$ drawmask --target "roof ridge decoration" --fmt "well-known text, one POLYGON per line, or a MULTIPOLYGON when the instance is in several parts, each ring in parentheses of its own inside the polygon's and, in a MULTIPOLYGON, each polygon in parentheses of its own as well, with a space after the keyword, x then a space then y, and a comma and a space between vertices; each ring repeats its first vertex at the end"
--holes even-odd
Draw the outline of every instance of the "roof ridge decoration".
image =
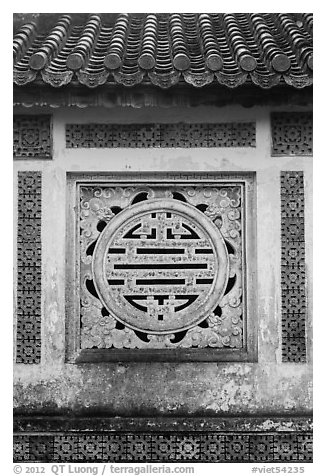
POLYGON ((248 82, 263 88, 270 88, 283 82, 298 89, 312 85, 313 53, 312 14, 296 13, 290 14, 278 13, 247 13, 225 14, 217 13, 151 14, 117 14, 108 18, 106 14, 89 14, 86 21, 75 21, 74 15, 63 14, 45 31, 41 27, 43 14, 39 14, 38 21, 23 23, 14 36, 13 44, 14 54, 14 83, 20 86, 41 81, 54 87, 60 87, 73 82, 93 88, 105 84, 120 84, 124 86, 133 86, 143 83, 150 83, 165 89, 182 82, 201 87, 214 82, 232 88, 248 82))

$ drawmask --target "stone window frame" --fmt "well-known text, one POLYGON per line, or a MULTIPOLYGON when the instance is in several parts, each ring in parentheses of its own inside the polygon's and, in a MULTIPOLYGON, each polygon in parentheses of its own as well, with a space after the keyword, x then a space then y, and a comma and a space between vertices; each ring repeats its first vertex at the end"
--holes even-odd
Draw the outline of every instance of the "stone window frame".
POLYGON ((185 173, 181 172, 116 172, 103 173, 66 172, 67 193, 66 214, 66 330, 66 347, 65 362, 79 364, 86 363, 125 362, 258 362, 258 320, 257 297, 257 257, 256 234, 257 211, 256 204, 256 172, 231 173, 215 172, 210 173, 194 172, 185 173), (192 348, 174 349, 80 349, 80 311, 79 280, 79 263, 77 257, 77 238, 79 233, 77 215, 77 204, 78 196, 77 189, 80 184, 108 184, 112 185, 149 184, 176 184, 181 185, 203 184, 215 186, 220 182, 230 184, 235 182, 244 184, 244 208, 245 212, 243 245, 245 250, 244 297, 246 304, 246 317, 244 324, 245 346, 241 349, 192 348))

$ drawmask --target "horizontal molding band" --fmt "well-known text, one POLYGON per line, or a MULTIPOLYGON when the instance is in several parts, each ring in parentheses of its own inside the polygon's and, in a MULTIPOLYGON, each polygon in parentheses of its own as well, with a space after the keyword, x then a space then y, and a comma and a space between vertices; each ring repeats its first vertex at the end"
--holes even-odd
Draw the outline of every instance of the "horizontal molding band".
POLYGON ((232 431, 242 432, 246 431, 257 432, 271 431, 276 432, 307 432, 312 431, 313 418, 311 414, 285 416, 265 415, 257 417, 246 416, 210 417, 115 417, 93 415, 87 416, 60 415, 56 416, 34 415, 14 415, 14 432, 58 432, 81 431, 95 431, 99 432, 106 431, 153 432, 162 431, 166 432, 177 431, 205 431, 209 432, 232 431))
POLYGON ((312 85, 300 90, 289 88, 285 86, 276 86, 271 89, 261 89, 254 86, 243 85, 241 88, 229 89, 217 84, 213 86, 208 85, 203 89, 196 90, 196 95, 190 86, 177 86, 167 92, 149 85, 143 86, 135 86, 129 89, 116 85, 112 86, 106 85, 91 89, 74 84, 68 91, 64 88, 56 88, 39 84, 35 85, 28 85, 23 88, 14 85, 14 106, 22 106, 28 108, 32 106, 50 107, 71 106, 82 108, 90 106, 109 108, 118 107, 138 108, 147 107, 161 107, 165 108, 206 106, 213 107, 219 107, 232 104, 239 104, 245 107, 251 107, 255 105, 265 106, 269 105, 278 106, 291 104, 301 106, 312 106, 312 85))
POLYGON ((204 417, 155 418, 109 417, 74 417, 18 416, 14 416, 14 462, 21 462, 140 462, 144 463, 157 462, 312 462, 312 416, 277 417, 273 416, 212 418, 204 417))

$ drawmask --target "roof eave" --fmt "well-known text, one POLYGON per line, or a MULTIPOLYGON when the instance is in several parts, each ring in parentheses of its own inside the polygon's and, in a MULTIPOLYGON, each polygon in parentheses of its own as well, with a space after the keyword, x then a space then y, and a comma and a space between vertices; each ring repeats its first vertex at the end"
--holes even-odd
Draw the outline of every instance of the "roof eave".
POLYGON ((244 107, 251 107, 257 105, 297 105, 304 106, 312 104, 312 85, 299 89, 283 84, 266 89, 250 84, 231 89, 225 86, 217 85, 210 85, 196 89, 186 84, 180 84, 167 89, 161 89, 149 84, 143 84, 127 88, 116 84, 107 84, 91 89, 77 83, 57 88, 42 84, 34 84, 23 86, 14 86, 14 106, 37 107, 94 107, 98 106, 107 108, 118 107, 185 107, 208 106, 221 107, 231 105, 240 105, 244 107))

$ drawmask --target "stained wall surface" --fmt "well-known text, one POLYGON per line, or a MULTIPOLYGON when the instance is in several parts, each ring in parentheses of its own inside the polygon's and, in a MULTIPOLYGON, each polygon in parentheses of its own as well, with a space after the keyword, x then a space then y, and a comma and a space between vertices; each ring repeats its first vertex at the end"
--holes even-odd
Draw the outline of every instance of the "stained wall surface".
MULTIPOLYGON (((67 414, 101 414, 127 416, 187 415, 212 416, 237 414, 264 415, 305 414, 312 410, 312 345, 311 305, 312 283, 312 156, 289 156, 275 157, 271 155, 271 111, 307 111, 304 107, 281 108, 255 107, 248 109, 234 106, 222 108, 207 107, 164 109, 154 107, 142 108, 98 108, 16 109, 14 114, 53 114, 53 160, 28 159, 14 161, 15 177, 14 196, 17 201, 17 171, 38 170, 42 172, 42 277, 41 360, 39 364, 14 364, 14 405, 16 413, 67 414), (251 317, 257 323, 258 345, 258 361, 249 363, 220 362, 200 363, 137 362, 123 363, 66 363, 65 358, 66 339, 65 330, 66 247, 68 238, 66 226, 67 203, 66 190, 68 172, 169 172, 192 172, 253 172, 256 177, 256 221, 257 305, 251 317), (132 123, 183 122, 256 122, 256 147, 188 148, 116 148, 67 149, 65 142, 65 124, 70 123, 132 123), (305 203, 306 282, 307 312, 306 330, 307 342, 307 363, 282 362, 281 341, 281 221, 280 171, 304 171, 305 203)), ((17 278, 17 267, 15 263, 15 281, 17 278)), ((14 237, 16 233, 17 219, 16 215, 14 237)))

